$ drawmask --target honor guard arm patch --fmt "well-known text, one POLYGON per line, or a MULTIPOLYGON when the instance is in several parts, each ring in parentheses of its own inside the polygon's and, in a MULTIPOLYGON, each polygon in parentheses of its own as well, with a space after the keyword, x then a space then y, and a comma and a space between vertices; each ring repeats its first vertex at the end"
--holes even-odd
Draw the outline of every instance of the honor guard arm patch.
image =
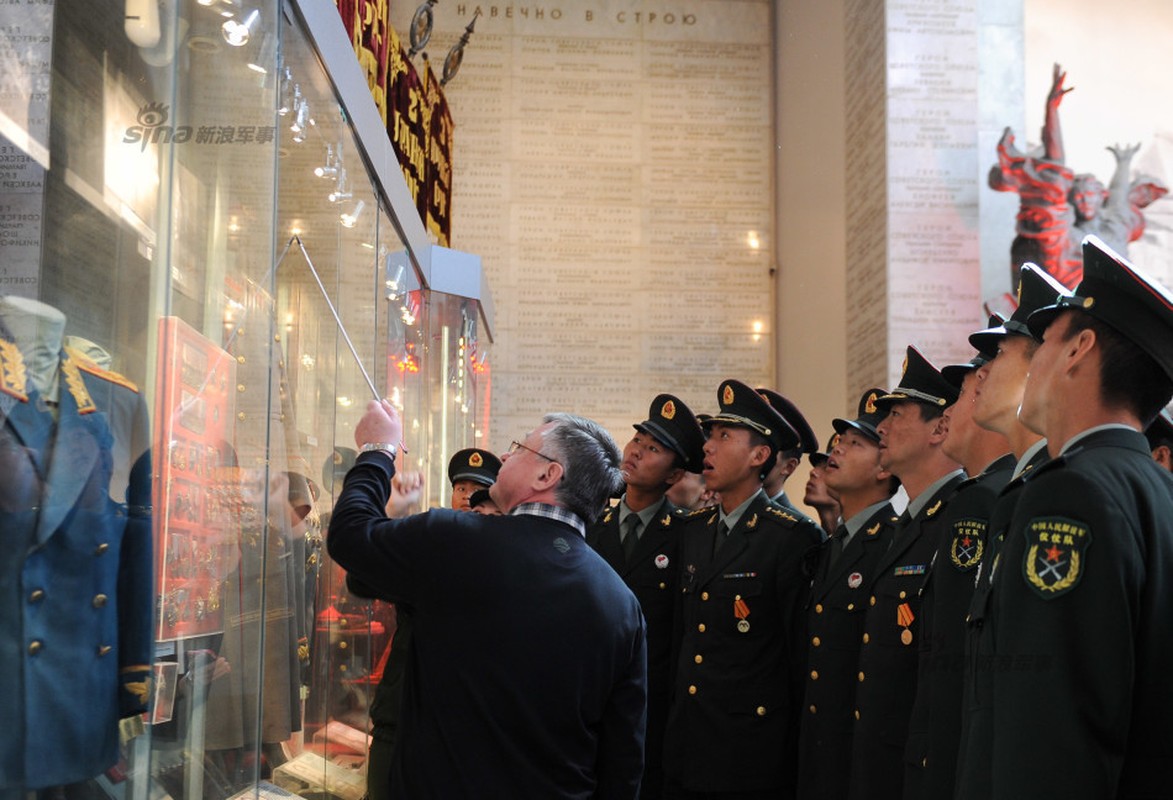
POLYGON ((1092 540, 1091 528, 1084 523, 1064 517, 1036 517, 1029 521, 1024 531, 1026 546, 1023 564, 1023 575, 1029 586, 1043 599, 1053 599, 1069 592, 1077 586, 1086 568, 1086 556, 1092 540))
POLYGON ((950 561, 957 570, 967 572, 975 568, 980 562, 984 553, 987 521, 978 519, 968 518, 955 521, 952 528, 950 545, 949 549, 950 561))

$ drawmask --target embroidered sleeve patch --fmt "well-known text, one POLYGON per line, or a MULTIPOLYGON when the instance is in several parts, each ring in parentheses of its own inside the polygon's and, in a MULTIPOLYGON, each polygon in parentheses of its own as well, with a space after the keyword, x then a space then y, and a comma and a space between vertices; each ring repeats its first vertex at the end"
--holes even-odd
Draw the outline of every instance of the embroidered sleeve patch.
POLYGON ((960 571, 967 572, 978 566, 984 553, 986 528, 987 524, 985 520, 973 519, 961 519, 953 523, 952 537, 950 544, 950 559, 954 567, 960 571))
POLYGON ((1027 541, 1023 567, 1025 580, 1041 598, 1052 599, 1072 590, 1079 582, 1086 566, 1086 552, 1092 541, 1091 529, 1084 523, 1061 517, 1046 517, 1031 519, 1024 532, 1027 541))

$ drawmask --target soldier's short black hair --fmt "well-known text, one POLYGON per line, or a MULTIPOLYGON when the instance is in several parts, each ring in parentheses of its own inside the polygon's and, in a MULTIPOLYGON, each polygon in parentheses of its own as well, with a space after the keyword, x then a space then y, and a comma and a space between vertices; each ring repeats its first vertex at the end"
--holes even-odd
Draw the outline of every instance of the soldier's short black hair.
POLYGON ((1148 427, 1173 395, 1173 382, 1152 356, 1105 322, 1089 314, 1077 311, 1071 314, 1064 341, 1068 341, 1084 330, 1092 330, 1101 349, 1100 394, 1104 403, 1129 409, 1138 417, 1144 427, 1148 427))

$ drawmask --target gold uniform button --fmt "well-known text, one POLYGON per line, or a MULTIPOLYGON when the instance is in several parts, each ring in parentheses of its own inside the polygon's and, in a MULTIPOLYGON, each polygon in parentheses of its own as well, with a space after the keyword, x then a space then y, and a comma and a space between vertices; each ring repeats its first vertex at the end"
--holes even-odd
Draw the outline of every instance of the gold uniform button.
POLYGON ((849 603, 846 607, 848 611, 852 611, 854 609, 854 605, 853 603, 849 603))
POLYGON ((340 641, 338 644, 339 649, 347 649, 348 645, 349 644, 345 641, 340 641))
POLYGON ((817 709, 816 705, 813 704, 809 706, 809 711, 812 715, 817 713, 817 709))
POLYGON ((99 556, 105 553, 109 548, 109 543, 102 543, 97 546, 94 552, 94 556, 99 556))
POLYGON ((29 643, 28 650, 29 655, 35 655, 40 652, 43 647, 42 641, 38 640, 34 640, 29 643))
POLYGON ((659 589, 662 590, 666 588, 666 583, 662 582, 660 583, 659 584, 659 589))
POLYGON ((104 594, 99 593, 93 598, 92 602, 93 608, 101 608, 106 605, 108 600, 108 596, 104 594))
POLYGON ((820 646, 821 644, 821 639, 817 636, 816 636, 812 638, 812 645, 816 647, 820 646))
POLYGON ((705 632, 706 628, 706 626, 702 623, 698 625, 698 632, 703 633, 705 632))
POLYGON ((242 421, 246 419, 246 413, 242 411, 238 413, 238 419, 242 421))
POLYGON ((865 679, 865 673, 862 671, 860 671, 857 677, 859 682, 863 682, 865 679))
POLYGON ((43 590, 39 589, 35 589, 29 594, 28 601, 31 603, 35 603, 39 602, 43 599, 45 594, 43 590))
POLYGON ((112 646, 104 645, 97 648, 97 656, 101 657, 106 655, 112 651, 112 646))
POLYGON ((763 705, 756 708, 756 714, 759 716, 766 716, 766 709, 763 705))
POLYGON ((854 711, 854 718, 857 720, 861 719, 860 718, 860 713, 858 709, 857 709, 855 710, 854 711))
POLYGON ((863 644, 867 644, 870 640, 870 636, 869 634, 865 632, 862 637, 863 644))
POLYGON ((815 609, 815 613, 819 614, 823 613, 823 606, 820 604, 816 604, 815 609))
POLYGON ((246 386, 242 383, 238 383, 237 387, 236 387, 238 392, 242 393, 246 391, 246 386))
POLYGON ((902 590, 899 594, 899 598, 901 599, 905 599, 906 597, 906 592, 902 590))
POLYGON ((735 601, 741 599, 741 595, 737 594, 736 596, 735 594, 735 601))
POLYGON ((811 680, 818 680, 818 674, 817 670, 811 670, 810 672, 810 676, 811 680))
POLYGON ((695 664, 699 664, 703 663, 703 656, 699 654, 697 654, 694 658, 695 664))
POLYGON ((697 687, 694 685, 690 685, 688 689, 689 694, 694 696, 697 692, 697 687))
POLYGON ((701 593, 701 600, 706 602, 709 598, 709 593, 706 591, 701 593))
POLYGON ((873 606, 876 604, 876 598, 874 595, 870 597, 869 602, 870 605, 873 606))
POLYGON ((241 355, 237 357, 237 359, 238 363, 242 364, 246 364, 246 359, 244 355, 241 355))
POLYGON ((927 768, 927 757, 926 757, 922 759, 922 768, 927 768))

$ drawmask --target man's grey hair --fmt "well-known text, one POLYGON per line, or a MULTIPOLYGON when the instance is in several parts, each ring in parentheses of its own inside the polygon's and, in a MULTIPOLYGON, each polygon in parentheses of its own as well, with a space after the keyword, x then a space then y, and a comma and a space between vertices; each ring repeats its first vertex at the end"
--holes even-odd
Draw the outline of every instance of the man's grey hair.
POLYGON ((544 416, 543 423, 556 423, 543 437, 549 452, 563 467, 564 474, 555 491, 555 497, 561 505, 579 516, 589 524, 595 521, 609 500, 623 485, 620 450, 611 435, 594 421, 566 413, 551 413, 544 416))

